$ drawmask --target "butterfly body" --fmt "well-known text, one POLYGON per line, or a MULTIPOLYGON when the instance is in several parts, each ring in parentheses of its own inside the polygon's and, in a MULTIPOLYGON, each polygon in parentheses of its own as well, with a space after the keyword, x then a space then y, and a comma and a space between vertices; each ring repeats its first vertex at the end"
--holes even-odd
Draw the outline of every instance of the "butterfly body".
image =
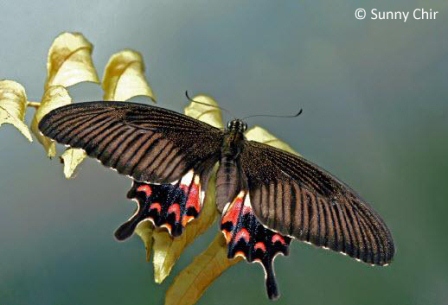
POLYGON ((390 232, 378 214, 358 195, 349 187, 331 174, 303 158, 265 144, 247 140, 244 133, 247 128, 246 122, 237 119, 229 122, 226 129, 222 130, 176 112, 157 107, 139 104, 116 102, 90 102, 70 105, 56 109, 45 116, 38 126, 43 134, 61 143, 84 149, 89 156, 99 159, 103 164, 133 178, 134 183, 127 197, 135 199, 139 205, 136 213, 116 231, 116 238, 123 239, 129 237, 139 222, 149 220, 159 227, 165 227, 174 236, 180 235, 186 225, 200 214, 206 188, 215 163, 219 164, 216 176, 216 207, 222 215, 220 226, 228 245, 228 257, 243 256, 250 262, 258 262, 263 265, 266 276, 266 286, 269 297, 274 300, 279 295, 275 280, 273 261, 278 254, 288 255, 288 245, 292 238, 343 253, 364 262, 375 265, 387 265, 394 255, 394 246, 390 232))

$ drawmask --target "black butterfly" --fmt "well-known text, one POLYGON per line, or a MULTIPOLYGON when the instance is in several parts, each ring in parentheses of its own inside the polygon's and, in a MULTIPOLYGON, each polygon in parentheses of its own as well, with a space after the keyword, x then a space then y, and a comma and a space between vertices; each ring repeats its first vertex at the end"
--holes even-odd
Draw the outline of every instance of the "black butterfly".
POLYGON ((226 129, 222 130, 176 112, 148 105, 118 102, 90 102, 70 105, 53 110, 40 121, 39 128, 43 134, 61 143, 85 150, 89 156, 97 158, 105 165, 133 178, 134 183, 127 197, 137 199, 139 206, 133 217, 116 231, 115 235, 120 241, 131 236, 139 222, 149 219, 157 226, 166 227, 173 237, 180 235, 187 223, 199 215, 202 207, 204 188, 207 184, 214 165, 219 163, 216 179, 216 205, 222 215, 221 227, 228 245, 228 257, 243 256, 250 262, 260 262, 265 269, 267 291, 270 299, 279 297, 272 264, 276 255, 280 253, 287 255, 289 244, 292 238, 343 253, 367 263, 378 265, 388 265, 394 254, 394 245, 390 232, 378 214, 349 187, 327 172, 303 158, 267 145, 245 139, 246 123, 237 119, 229 122, 226 129))

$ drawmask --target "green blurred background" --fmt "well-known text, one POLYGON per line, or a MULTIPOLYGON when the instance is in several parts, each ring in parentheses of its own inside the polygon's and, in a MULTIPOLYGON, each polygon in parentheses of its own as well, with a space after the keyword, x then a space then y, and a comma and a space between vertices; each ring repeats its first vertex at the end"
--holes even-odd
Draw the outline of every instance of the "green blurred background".
MULTIPOLYGON (((183 92, 211 94, 224 107, 241 117, 255 113, 288 114, 303 108, 304 114, 296 119, 253 118, 247 123, 262 125, 311 160, 338 176, 365 197, 384 218, 393 233, 397 249, 395 260, 389 268, 374 268, 339 255, 299 243, 293 243, 289 257, 276 259, 276 271, 282 296, 276 304, 411 304, 433 305, 448 304, 448 41, 448 4, 447 0, 425 1, 250 1, 2 1, 0 5, 0 78, 16 80, 25 86, 30 100, 38 100, 43 92, 47 51, 54 38, 62 31, 81 31, 95 46, 93 58, 100 75, 109 57, 125 47, 141 51, 145 59, 149 80, 161 106, 180 111, 187 104, 183 92), (359 7, 369 9, 411 11, 419 7, 439 11, 436 20, 380 21, 354 19, 354 10, 359 7)), ((73 180, 65 181, 58 160, 49 161, 38 143, 30 144, 13 126, 0 127, 0 304, 162 304, 165 292, 174 275, 160 286, 153 282, 152 264, 146 264, 143 244, 135 237, 124 243, 115 242, 112 233, 134 210, 134 204, 125 198, 131 182, 91 160, 84 163, 73 180)), ((240 263, 221 276, 204 295, 199 304, 270 304, 265 294, 262 269, 258 266, 240 263)), ((174 271, 175 275, 205 248, 218 229, 217 225, 186 251, 174 271)), ((69 90, 77 101, 101 99, 101 88, 92 84, 82 84, 69 90)))

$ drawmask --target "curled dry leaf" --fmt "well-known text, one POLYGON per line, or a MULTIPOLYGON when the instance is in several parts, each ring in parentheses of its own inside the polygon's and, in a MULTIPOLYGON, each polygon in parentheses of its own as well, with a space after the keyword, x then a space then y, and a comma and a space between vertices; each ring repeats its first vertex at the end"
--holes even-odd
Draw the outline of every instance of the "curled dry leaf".
POLYGON ((217 128, 223 128, 223 124, 221 112, 216 101, 212 97, 205 95, 196 95, 192 100, 200 103, 191 102, 185 109, 185 114, 193 118, 200 120, 209 124, 217 128))
MULTIPOLYGON (((217 236, 210 246, 200 255, 186 268, 181 271, 172 284, 166 294, 166 298, 165 305, 177 304, 188 305, 195 304, 204 292, 214 280, 218 277, 228 268, 241 261, 243 258, 228 259, 227 254, 228 250, 223 236, 220 231, 217 236)), ((247 131, 245 135, 247 139, 267 144, 272 146, 292 153, 298 155, 290 146, 277 138, 261 127, 256 126, 247 131)))
POLYGON ((5 123, 10 124, 14 126, 32 143, 32 138, 29 130, 24 121, 26 111, 27 99, 26 95, 25 90, 19 83, 9 80, 2 80, 0 83, 0 126, 5 123))
POLYGON ((99 79, 91 59, 91 55, 93 48, 92 44, 80 33, 61 33, 54 41, 48 53, 47 68, 47 78, 45 86, 47 90, 50 86, 59 85, 66 87, 82 82, 88 81, 92 82, 99 83, 99 79))
MULTIPOLYGON (((200 215, 197 219, 186 226, 185 231, 182 235, 174 239, 164 230, 156 232, 153 236, 154 240, 153 248, 154 252, 154 262, 155 280, 157 283, 161 283, 170 273, 174 265, 186 247, 192 243, 197 237, 205 232, 212 224, 215 220, 218 214, 216 209, 215 200, 215 175, 213 174, 207 187, 204 200, 203 208, 200 215)), ((223 127, 221 115, 219 108, 205 105, 206 104, 217 106, 217 103, 210 97, 203 95, 195 96, 193 100, 198 101, 205 104, 191 102, 185 109, 185 114, 219 128, 223 127)))
POLYGON ((138 95, 147 96, 151 98, 155 103, 155 96, 144 75, 144 64, 142 56, 137 52, 130 50, 125 50, 115 54, 110 58, 105 70, 103 78, 102 85, 104 92, 104 100, 113 100, 124 101, 138 95))
POLYGON ((210 284, 226 270, 242 260, 242 258, 238 257, 234 259, 227 259, 227 246, 223 235, 220 231, 206 250, 194 259, 192 263, 181 272, 175 279, 173 283, 168 290, 166 294, 165 305, 191 305, 196 303, 210 284))
POLYGON ((75 172, 75 171, 78 166, 87 156, 86 152, 84 150, 77 148, 69 148, 61 155, 61 159, 64 165, 64 176, 68 179, 72 177, 75 172))
POLYGON ((154 225, 149 221, 143 221, 136 226, 135 232, 143 241, 145 246, 146 252, 146 259, 149 263, 150 260, 151 252, 153 241, 154 225))
POLYGON ((245 135, 248 140, 251 140, 266 144, 283 150, 294 154, 299 156, 301 155, 289 146, 289 145, 282 141, 278 139, 270 133, 261 127, 257 126, 255 126, 246 131, 245 135))
POLYGON ((31 129, 34 134, 40 143, 43 145, 48 157, 54 157, 56 154, 56 149, 55 142, 48 138, 42 135, 38 128, 38 125, 40 121, 46 114, 52 110, 71 103, 71 98, 69 95, 67 90, 62 86, 53 86, 48 88, 45 92, 40 105, 35 114, 31 123, 31 129))

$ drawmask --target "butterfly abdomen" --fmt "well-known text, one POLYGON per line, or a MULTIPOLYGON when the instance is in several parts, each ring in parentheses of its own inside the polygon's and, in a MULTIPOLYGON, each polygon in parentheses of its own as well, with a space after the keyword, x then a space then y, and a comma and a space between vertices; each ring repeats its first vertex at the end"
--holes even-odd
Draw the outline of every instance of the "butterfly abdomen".
POLYGON ((216 181, 216 203, 219 211, 222 212, 228 203, 232 202, 242 188, 242 183, 240 166, 238 166, 238 161, 227 156, 221 157, 220 165, 217 172, 216 181))
POLYGON ((239 155, 243 148, 244 135, 240 132, 231 132, 226 133, 221 150, 220 165, 217 172, 216 189, 216 203, 219 211, 222 212, 226 205, 233 201, 238 194, 244 187, 242 178, 243 176, 240 164, 239 155))

